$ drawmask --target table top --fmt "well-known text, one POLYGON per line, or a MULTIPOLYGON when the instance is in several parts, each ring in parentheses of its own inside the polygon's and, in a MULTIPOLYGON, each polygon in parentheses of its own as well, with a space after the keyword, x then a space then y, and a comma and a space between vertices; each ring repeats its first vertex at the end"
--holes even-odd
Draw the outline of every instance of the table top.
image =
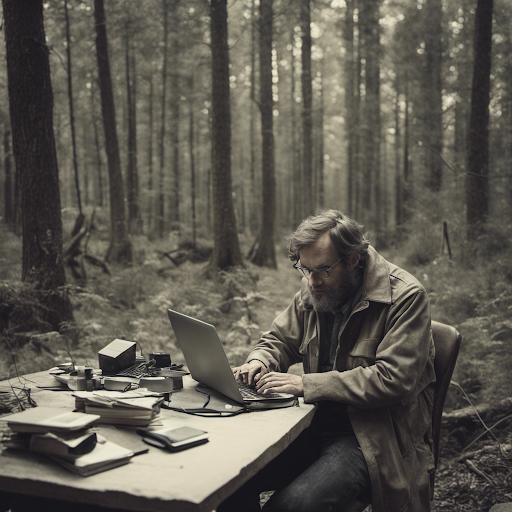
MULTIPOLYGON (((199 417, 162 409, 160 415, 165 426, 192 426, 209 432, 209 442, 180 452, 171 453, 152 447, 148 453, 133 457, 127 465, 86 477, 79 476, 63 468, 43 454, 6 449, 0 454, 0 490, 115 508, 142 511, 212 511, 228 496, 289 445, 310 423, 314 413, 314 406, 300 401, 300 406, 252 412, 229 417, 199 417)), ((71 391, 53 391, 36 387, 57 385, 54 378, 45 371, 0 382, 0 390, 9 390, 10 386, 30 388, 32 396, 39 406, 64 407, 74 410, 75 402, 71 391)), ((184 377, 184 390, 173 392, 173 401, 182 393, 193 393, 196 382, 190 377, 184 377)), ((99 431, 108 439, 113 427, 99 427, 99 431)), ((133 429, 122 429, 123 435, 138 437, 133 429)), ((121 444, 117 439, 110 439, 121 444)))

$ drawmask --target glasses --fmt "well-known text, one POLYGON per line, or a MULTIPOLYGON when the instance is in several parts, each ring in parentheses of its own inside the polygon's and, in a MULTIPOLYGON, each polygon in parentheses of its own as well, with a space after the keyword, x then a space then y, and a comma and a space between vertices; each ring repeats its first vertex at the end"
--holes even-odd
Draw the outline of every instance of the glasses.
POLYGON ((343 260, 339 258, 339 260, 329 267, 319 267, 314 269, 310 269, 299 264, 298 262, 293 265, 296 270, 302 275, 308 279, 312 273, 314 277, 322 280, 327 279, 331 270, 343 260))

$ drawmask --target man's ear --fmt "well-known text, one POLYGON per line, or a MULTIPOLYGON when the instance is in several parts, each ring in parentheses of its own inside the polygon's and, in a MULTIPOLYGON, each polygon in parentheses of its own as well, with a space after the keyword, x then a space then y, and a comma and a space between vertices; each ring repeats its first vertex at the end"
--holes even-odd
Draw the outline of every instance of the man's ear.
POLYGON ((348 261, 348 266, 350 270, 354 270, 359 264, 360 259, 360 255, 357 253, 353 253, 349 256, 348 261))

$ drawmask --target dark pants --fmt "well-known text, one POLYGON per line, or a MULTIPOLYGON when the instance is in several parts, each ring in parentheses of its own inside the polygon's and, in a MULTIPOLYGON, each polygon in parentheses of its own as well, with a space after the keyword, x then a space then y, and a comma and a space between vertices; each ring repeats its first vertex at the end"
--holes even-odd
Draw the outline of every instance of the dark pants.
POLYGON ((218 507, 216 512, 260 512, 259 495, 261 491, 277 490, 263 507, 264 512, 342 512, 358 497, 362 496, 368 500, 370 495, 370 480, 367 466, 361 450, 354 436, 337 437, 317 434, 311 429, 306 429, 291 445, 218 507))

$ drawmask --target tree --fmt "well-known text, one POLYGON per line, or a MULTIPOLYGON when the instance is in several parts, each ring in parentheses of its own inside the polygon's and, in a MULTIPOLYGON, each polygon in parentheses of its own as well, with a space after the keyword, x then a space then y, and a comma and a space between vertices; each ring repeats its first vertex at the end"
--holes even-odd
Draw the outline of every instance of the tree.
POLYGON ((381 128, 380 103, 380 36, 379 19, 380 1, 364 2, 360 9, 359 24, 363 46, 362 50, 364 62, 364 95, 362 107, 362 168, 363 180, 360 209, 365 225, 377 232, 379 230, 381 210, 380 191, 380 132, 381 128), (373 206, 370 208, 364 207, 369 203, 373 206))
POLYGON ((345 108, 347 123, 346 135, 347 147, 346 153, 347 189, 347 203, 349 212, 353 215, 357 215, 358 180, 357 182, 358 172, 357 164, 358 144, 358 134, 359 96, 358 77, 356 73, 355 23, 354 22, 354 16, 355 0, 347 0, 346 5, 346 12, 343 27, 343 36, 346 54, 344 62, 345 94, 345 108))
POLYGON ((3 137, 3 147, 4 153, 3 157, 4 173, 4 219, 7 225, 14 228, 16 222, 15 199, 14 174, 12 171, 11 160, 11 151, 10 144, 11 134, 7 121, 4 126, 3 137))
POLYGON ((139 187, 138 164, 136 110, 136 63, 135 52, 132 52, 130 41, 133 31, 130 26, 130 21, 127 19, 125 27, 126 31, 125 36, 125 54, 126 82, 127 92, 126 96, 127 104, 126 108, 127 114, 127 129, 128 133, 127 148, 128 153, 127 158, 127 167, 126 171, 127 185, 128 223, 130 233, 135 234, 140 234, 142 230, 142 222, 140 214, 139 197, 139 187))
POLYGON ((426 63, 424 76, 425 110, 426 148, 427 171, 429 175, 427 182, 430 189, 434 192, 439 192, 441 188, 442 176, 443 123, 442 114, 442 31, 442 0, 428 0, 425 5, 425 22, 426 26, 425 35, 425 51, 426 63))
POLYGON ((229 69, 228 33, 227 16, 227 0, 210 0, 210 16, 212 63, 212 177, 213 199, 213 228, 214 248, 212 256, 212 268, 218 270, 225 270, 243 264, 237 233, 232 194, 231 165, 231 123, 230 100, 229 69))
POLYGON ((171 8, 173 34, 171 40, 171 53, 170 100, 171 120, 170 133, 171 137, 172 185, 170 208, 169 216, 172 221, 176 223, 180 221, 180 137, 180 118, 181 114, 180 103, 181 99, 180 80, 180 69, 179 67, 181 50, 180 45, 179 22, 178 11, 180 0, 173 0, 171 8))
POLYGON ((110 191, 110 219, 111 223, 110 244, 108 252, 108 259, 120 263, 130 263, 132 259, 132 247, 127 235, 124 199, 124 192, 118 141, 114 100, 110 69, 104 0, 94 0, 94 7, 96 38, 96 49, 104 131, 105 135, 105 146, 108 164, 110 191))
POLYGON ((492 34, 493 0, 478 0, 475 16, 475 29, 473 75, 472 88, 470 121, 468 139, 468 157, 466 183, 466 215, 468 239, 476 239, 487 220, 489 208, 489 182, 488 178, 489 164, 489 113, 492 34))
MULTIPOLYGON (((79 179, 77 150, 76 143, 76 135, 74 110, 72 74, 71 36, 70 33, 70 23, 68 9, 68 2, 65 0, 64 5, 66 32, 67 71, 68 93, 69 109, 70 125, 72 144, 73 160, 75 183, 79 213, 79 218, 83 215, 79 179)), ((82 221, 77 220, 77 224, 82 221)))
POLYGON ((311 215, 314 212, 315 202, 313 195, 314 190, 313 177, 313 101, 312 82, 311 59, 312 40, 311 37, 311 23, 310 0, 301 0, 301 4, 300 18, 302 33, 302 71, 303 119, 303 179, 302 183, 303 191, 303 216, 311 215))
POLYGON ((62 228, 58 169, 53 126, 53 93, 50 75, 49 54, 44 27, 42 0, 23 2, 16 0, 3 0, 3 6, 10 110, 14 157, 21 193, 22 229, 23 242, 22 253, 22 280, 32 284, 37 291, 41 302, 47 309, 46 320, 53 329, 59 329, 63 321, 73 321, 72 305, 64 288, 66 282, 62 251, 62 228))
POLYGON ((274 244, 274 227, 276 186, 275 182, 274 161, 273 107, 272 74, 272 30, 273 26, 272 19, 273 15, 272 6, 272 0, 260 0, 260 90, 260 101, 262 144, 262 194, 260 231, 257 243, 257 248, 252 258, 253 263, 262 266, 267 266, 273 268, 277 268, 274 244))
POLYGON ((159 186, 156 210, 156 215, 157 233, 159 237, 163 237, 165 226, 165 148, 166 130, 167 94, 167 64, 168 42, 168 10, 169 12, 168 0, 162 0, 163 19, 162 22, 163 33, 162 56, 162 78, 161 101, 161 117, 159 139, 159 186))

